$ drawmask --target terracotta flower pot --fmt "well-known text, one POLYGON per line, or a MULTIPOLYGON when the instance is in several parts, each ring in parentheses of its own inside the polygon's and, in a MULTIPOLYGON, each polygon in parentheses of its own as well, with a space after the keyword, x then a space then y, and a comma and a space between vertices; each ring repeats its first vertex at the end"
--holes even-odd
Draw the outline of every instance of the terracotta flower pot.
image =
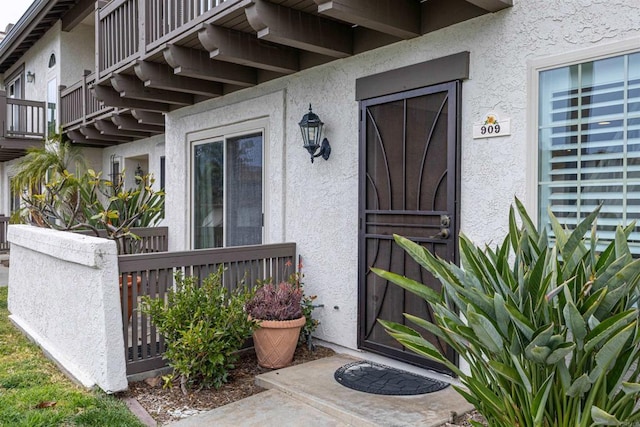
POLYGON ((253 332, 254 345, 259 365, 263 367, 272 369, 281 368, 287 366, 292 362, 294 353, 297 346, 300 331, 306 320, 306 319, 303 315, 300 319, 281 321, 261 320, 259 324, 259 328, 253 332))
MULTIPOLYGON (((133 278, 130 274, 127 277, 127 297, 128 303, 127 307, 128 319, 130 319, 132 315, 133 309, 133 295, 132 286, 133 278)), ((119 278, 120 292, 120 300, 122 303, 123 297, 123 288, 122 277, 119 278)), ((141 287, 141 278, 139 275, 136 280, 137 284, 137 295, 140 295, 141 287)))

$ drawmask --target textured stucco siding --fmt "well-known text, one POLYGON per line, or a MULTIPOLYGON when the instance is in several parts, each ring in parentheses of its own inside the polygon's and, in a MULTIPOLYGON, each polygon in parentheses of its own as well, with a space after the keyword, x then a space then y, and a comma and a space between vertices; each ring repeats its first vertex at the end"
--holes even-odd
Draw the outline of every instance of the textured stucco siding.
POLYGON ((470 78, 462 83, 461 124, 461 230, 478 243, 488 243, 502 238, 508 227, 507 211, 515 195, 531 203, 537 194, 527 193, 528 145, 536 142, 529 138, 528 76, 530 60, 625 40, 637 40, 640 49, 640 2, 622 1, 515 0, 513 7, 494 14, 490 14, 429 34, 315 68, 171 113, 167 115, 167 220, 172 250, 189 249, 189 194, 189 133, 263 117, 268 119, 269 126, 265 194, 267 200, 266 221, 268 226, 265 242, 295 241, 304 260, 306 292, 318 294, 318 303, 326 305, 314 313, 322 322, 318 332, 320 338, 351 348, 357 347, 358 150, 358 104, 355 100, 355 82, 358 78, 464 51, 470 51, 470 78), (326 162, 320 159, 312 165, 302 145, 298 125, 310 102, 325 124, 325 133, 332 145, 331 158, 326 162), (491 139, 472 139, 472 127, 489 111, 511 120, 512 135, 491 139))
POLYGON ((109 393, 126 389, 127 385, 118 281, 116 242, 104 239, 24 225, 10 225, 9 230, 11 273, 9 279, 9 302, 10 318, 68 372, 86 387, 98 386, 109 393))
POLYGON ((85 70, 95 72, 95 27, 84 24, 80 24, 69 32, 61 32, 61 57, 57 59, 60 70, 60 85, 69 86, 81 80, 85 70))
MULTIPOLYGON (((160 158, 165 155, 164 151, 164 135, 158 135, 152 137, 128 143, 105 148, 101 150, 102 156, 100 168, 103 172, 103 178, 108 179, 112 179, 109 175, 111 172, 111 157, 114 156, 122 160, 130 158, 148 157, 148 169, 143 170, 146 173, 151 173, 155 179, 154 189, 158 191, 160 184, 160 158)), ((135 170, 125 170, 127 182, 133 182, 135 170)), ((122 171, 125 165, 120 165, 122 171)))
POLYGON ((57 22, 54 26, 45 33, 40 40, 39 40, 4 74, 5 78, 11 75, 13 72, 24 64, 24 73, 25 79, 23 82, 25 89, 25 99, 30 100, 44 101, 46 99, 47 81, 54 77, 60 82, 59 66, 49 71, 48 65, 50 54, 55 54, 59 64, 60 59, 60 34, 61 23, 57 22), (26 83, 26 75, 29 70, 35 74, 35 82, 31 83, 26 83))

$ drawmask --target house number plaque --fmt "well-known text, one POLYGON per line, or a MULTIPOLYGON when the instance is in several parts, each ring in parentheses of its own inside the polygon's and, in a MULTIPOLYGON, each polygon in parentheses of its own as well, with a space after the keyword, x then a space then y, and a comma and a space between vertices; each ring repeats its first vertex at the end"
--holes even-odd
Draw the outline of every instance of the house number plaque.
POLYGON ((496 137, 510 135, 510 119, 499 119, 497 114, 493 113, 487 113, 481 123, 473 126, 473 138, 475 139, 496 137))

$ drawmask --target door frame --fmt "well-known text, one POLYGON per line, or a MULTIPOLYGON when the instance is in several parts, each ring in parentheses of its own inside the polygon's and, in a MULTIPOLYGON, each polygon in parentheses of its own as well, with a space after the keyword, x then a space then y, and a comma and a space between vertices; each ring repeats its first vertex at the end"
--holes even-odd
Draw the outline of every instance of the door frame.
MULTIPOLYGON (((358 227, 358 303, 357 326, 357 347, 361 349, 422 367, 452 374, 450 370, 442 365, 412 353, 405 352, 370 342, 365 343, 366 326, 363 317, 367 303, 365 294, 366 282, 366 276, 369 266, 363 265, 366 259, 365 246, 366 170, 366 110, 368 106, 381 104, 447 90, 454 94, 448 100, 454 104, 448 110, 454 112, 453 117, 449 115, 447 124, 450 140, 455 146, 453 150, 447 150, 447 173, 454 172, 455 180, 447 182, 447 193, 452 195, 453 200, 446 201, 453 214, 453 218, 450 226, 453 252, 450 256, 453 262, 459 265, 459 251, 458 238, 460 226, 461 152, 460 142, 461 126, 461 94, 462 82, 458 80, 446 82, 380 96, 359 101, 359 161, 358 172, 359 176, 358 227)), ((459 355, 449 348, 448 358, 459 367, 459 355)))

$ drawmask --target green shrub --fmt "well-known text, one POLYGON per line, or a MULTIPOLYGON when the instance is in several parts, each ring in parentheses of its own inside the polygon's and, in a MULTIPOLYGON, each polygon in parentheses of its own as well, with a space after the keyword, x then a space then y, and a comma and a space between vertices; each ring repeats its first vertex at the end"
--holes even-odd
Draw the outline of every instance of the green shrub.
POLYGON ((458 375, 466 388, 456 389, 485 416, 491 426, 563 426, 628 425, 640 422, 640 410, 637 403, 640 398, 640 332, 638 326, 638 308, 640 260, 633 260, 626 241, 635 224, 616 230, 615 239, 599 254, 596 248, 595 222, 599 209, 592 213, 571 232, 564 229, 550 212, 555 244, 550 246, 546 231, 538 232, 521 203, 516 199, 516 209, 511 208, 509 234, 496 249, 475 247, 464 235, 460 237, 461 267, 435 257, 422 247, 396 235, 396 242, 444 285, 440 294, 422 284, 392 273, 375 270, 377 274, 424 298, 434 310, 436 324, 405 314, 408 320, 436 335, 454 349, 471 366, 469 375, 450 362, 414 330, 399 324, 380 321, 390 334, 411 350, 445 365, 458 375), (519 213, 522 225, 518 228, 515 210, 519 213), (584 239, 591 229, 590 239, 584 239))
POLYGON ((143 297, 141 307, 142 312, 150 316, 152 322, 165 338, 167 347, 165 355, 174 371, 169 380, 179 377, 183 391, 194 385, 218 388, 228 380, 229 370, 233 369, 238 356, 237 352, 252 333, 256 322, 250 321, 243 307, 252 294, 243 285, 231 292, 220 283, 223 271, 222 266, 217 272, 204 279, 200 287, 196 277, 183 277, 181 273, 176 273, 176 290, 168 293, 167 300, 143 297))

